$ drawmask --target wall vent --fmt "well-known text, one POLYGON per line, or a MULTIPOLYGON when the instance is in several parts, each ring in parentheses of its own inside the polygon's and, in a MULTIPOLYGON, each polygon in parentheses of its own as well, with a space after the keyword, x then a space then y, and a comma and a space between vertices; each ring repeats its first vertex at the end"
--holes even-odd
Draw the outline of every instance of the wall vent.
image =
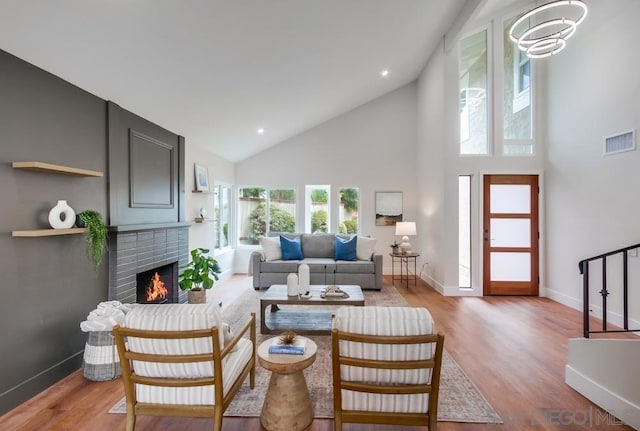
POLYGON ((604 155, 610 155, 628 151, 632 151, 636 149, 635 134, 635 130, 630 131, 619 134, 605 137, 604 146, 604 155))

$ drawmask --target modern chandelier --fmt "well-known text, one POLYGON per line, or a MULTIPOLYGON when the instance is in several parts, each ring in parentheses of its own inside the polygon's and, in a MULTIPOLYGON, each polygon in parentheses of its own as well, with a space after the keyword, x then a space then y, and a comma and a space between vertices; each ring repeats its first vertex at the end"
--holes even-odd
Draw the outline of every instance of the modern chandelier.
POLYGON ((544 58, 558 53, 566 47, 567 41, 575 32, 577 27, 586 17, 588 10, 586 4, 580 0, 557 0, 537 7, 522 15, 514 22, 509 31, 510 39, 517 44, 518 48, 526 53, 529 58, 544 58), (531 22, 541 21, 539 23, 531 26, 531 22), (545 18, 550 17, 546 20, 540 20, 545 18))

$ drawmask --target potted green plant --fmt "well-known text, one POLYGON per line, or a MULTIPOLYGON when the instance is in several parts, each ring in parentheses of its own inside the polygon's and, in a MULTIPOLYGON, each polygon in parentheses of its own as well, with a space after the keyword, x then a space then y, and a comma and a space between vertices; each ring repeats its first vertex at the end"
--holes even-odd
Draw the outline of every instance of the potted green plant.
POLYGON ((86 250, 88 258, 92 261, 96 273, 101 263, 105 252, 107 248, 108 231, 99 212, 92 210, 85 210, 77 214, 76 225, 85 228, 86 241, 86 250))
POLYGON ((210 289, 219 278, 220 270, 217 260, 207 254, 210 250, 202 248, 197 248, 190 251, 191 260, 183 269, 179 276, 179 285, 180 289, 188 292, 188 303, 206 303, 206 289, 210 289))

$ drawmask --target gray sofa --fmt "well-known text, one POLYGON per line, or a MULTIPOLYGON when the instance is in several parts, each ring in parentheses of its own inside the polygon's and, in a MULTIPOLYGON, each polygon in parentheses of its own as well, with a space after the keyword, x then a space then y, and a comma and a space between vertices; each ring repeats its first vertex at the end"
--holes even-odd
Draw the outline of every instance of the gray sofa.
MULTIPOLYGON (((300 236, 303 260, 267 260, 263 250, 253 252, 251 256, 251 272, 253 276, 253 285, 256 290, 267 288, 274 284, 286 284, 288 273, 297 273, 299 264, 304 263, 308 264, 310 269, 310 283, 318 285, 332 284, 359 285, 362 289, 375 290, 382 290, 382 269, 383 262, 382 255, 373 252, 368 260, 357 260, 351 261, 335 259, 335 234, 281 234, 290 238, 300 236)), ((271 236, 279 238, 279 233, 271 236)), ((341 236, 346 239, 350 236, 341 236)))

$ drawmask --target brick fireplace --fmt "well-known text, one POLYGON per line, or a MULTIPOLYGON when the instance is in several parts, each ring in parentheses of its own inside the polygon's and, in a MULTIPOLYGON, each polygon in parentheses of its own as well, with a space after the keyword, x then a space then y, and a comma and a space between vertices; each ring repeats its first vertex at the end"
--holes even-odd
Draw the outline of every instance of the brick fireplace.
MULTIPOLYGON (((148 302, 139 297, 139 291, 146 290, 156 271, 163 268, 164 276, 172 279, 163 281, 165 285, 170 285, 171 291, 167 293, 166 302, 180 303, 186 302, 186 293, 179 290, 177 281, 178 268, 188 264, 189 252, 188 238, 190 222, 173 222, 168 223, 114 226, 110 228, 109 237, 109 300, 117 300, 124 303, 139 303, 148 302)), ((165 302, 161 300, 153 302, 165 302)))

